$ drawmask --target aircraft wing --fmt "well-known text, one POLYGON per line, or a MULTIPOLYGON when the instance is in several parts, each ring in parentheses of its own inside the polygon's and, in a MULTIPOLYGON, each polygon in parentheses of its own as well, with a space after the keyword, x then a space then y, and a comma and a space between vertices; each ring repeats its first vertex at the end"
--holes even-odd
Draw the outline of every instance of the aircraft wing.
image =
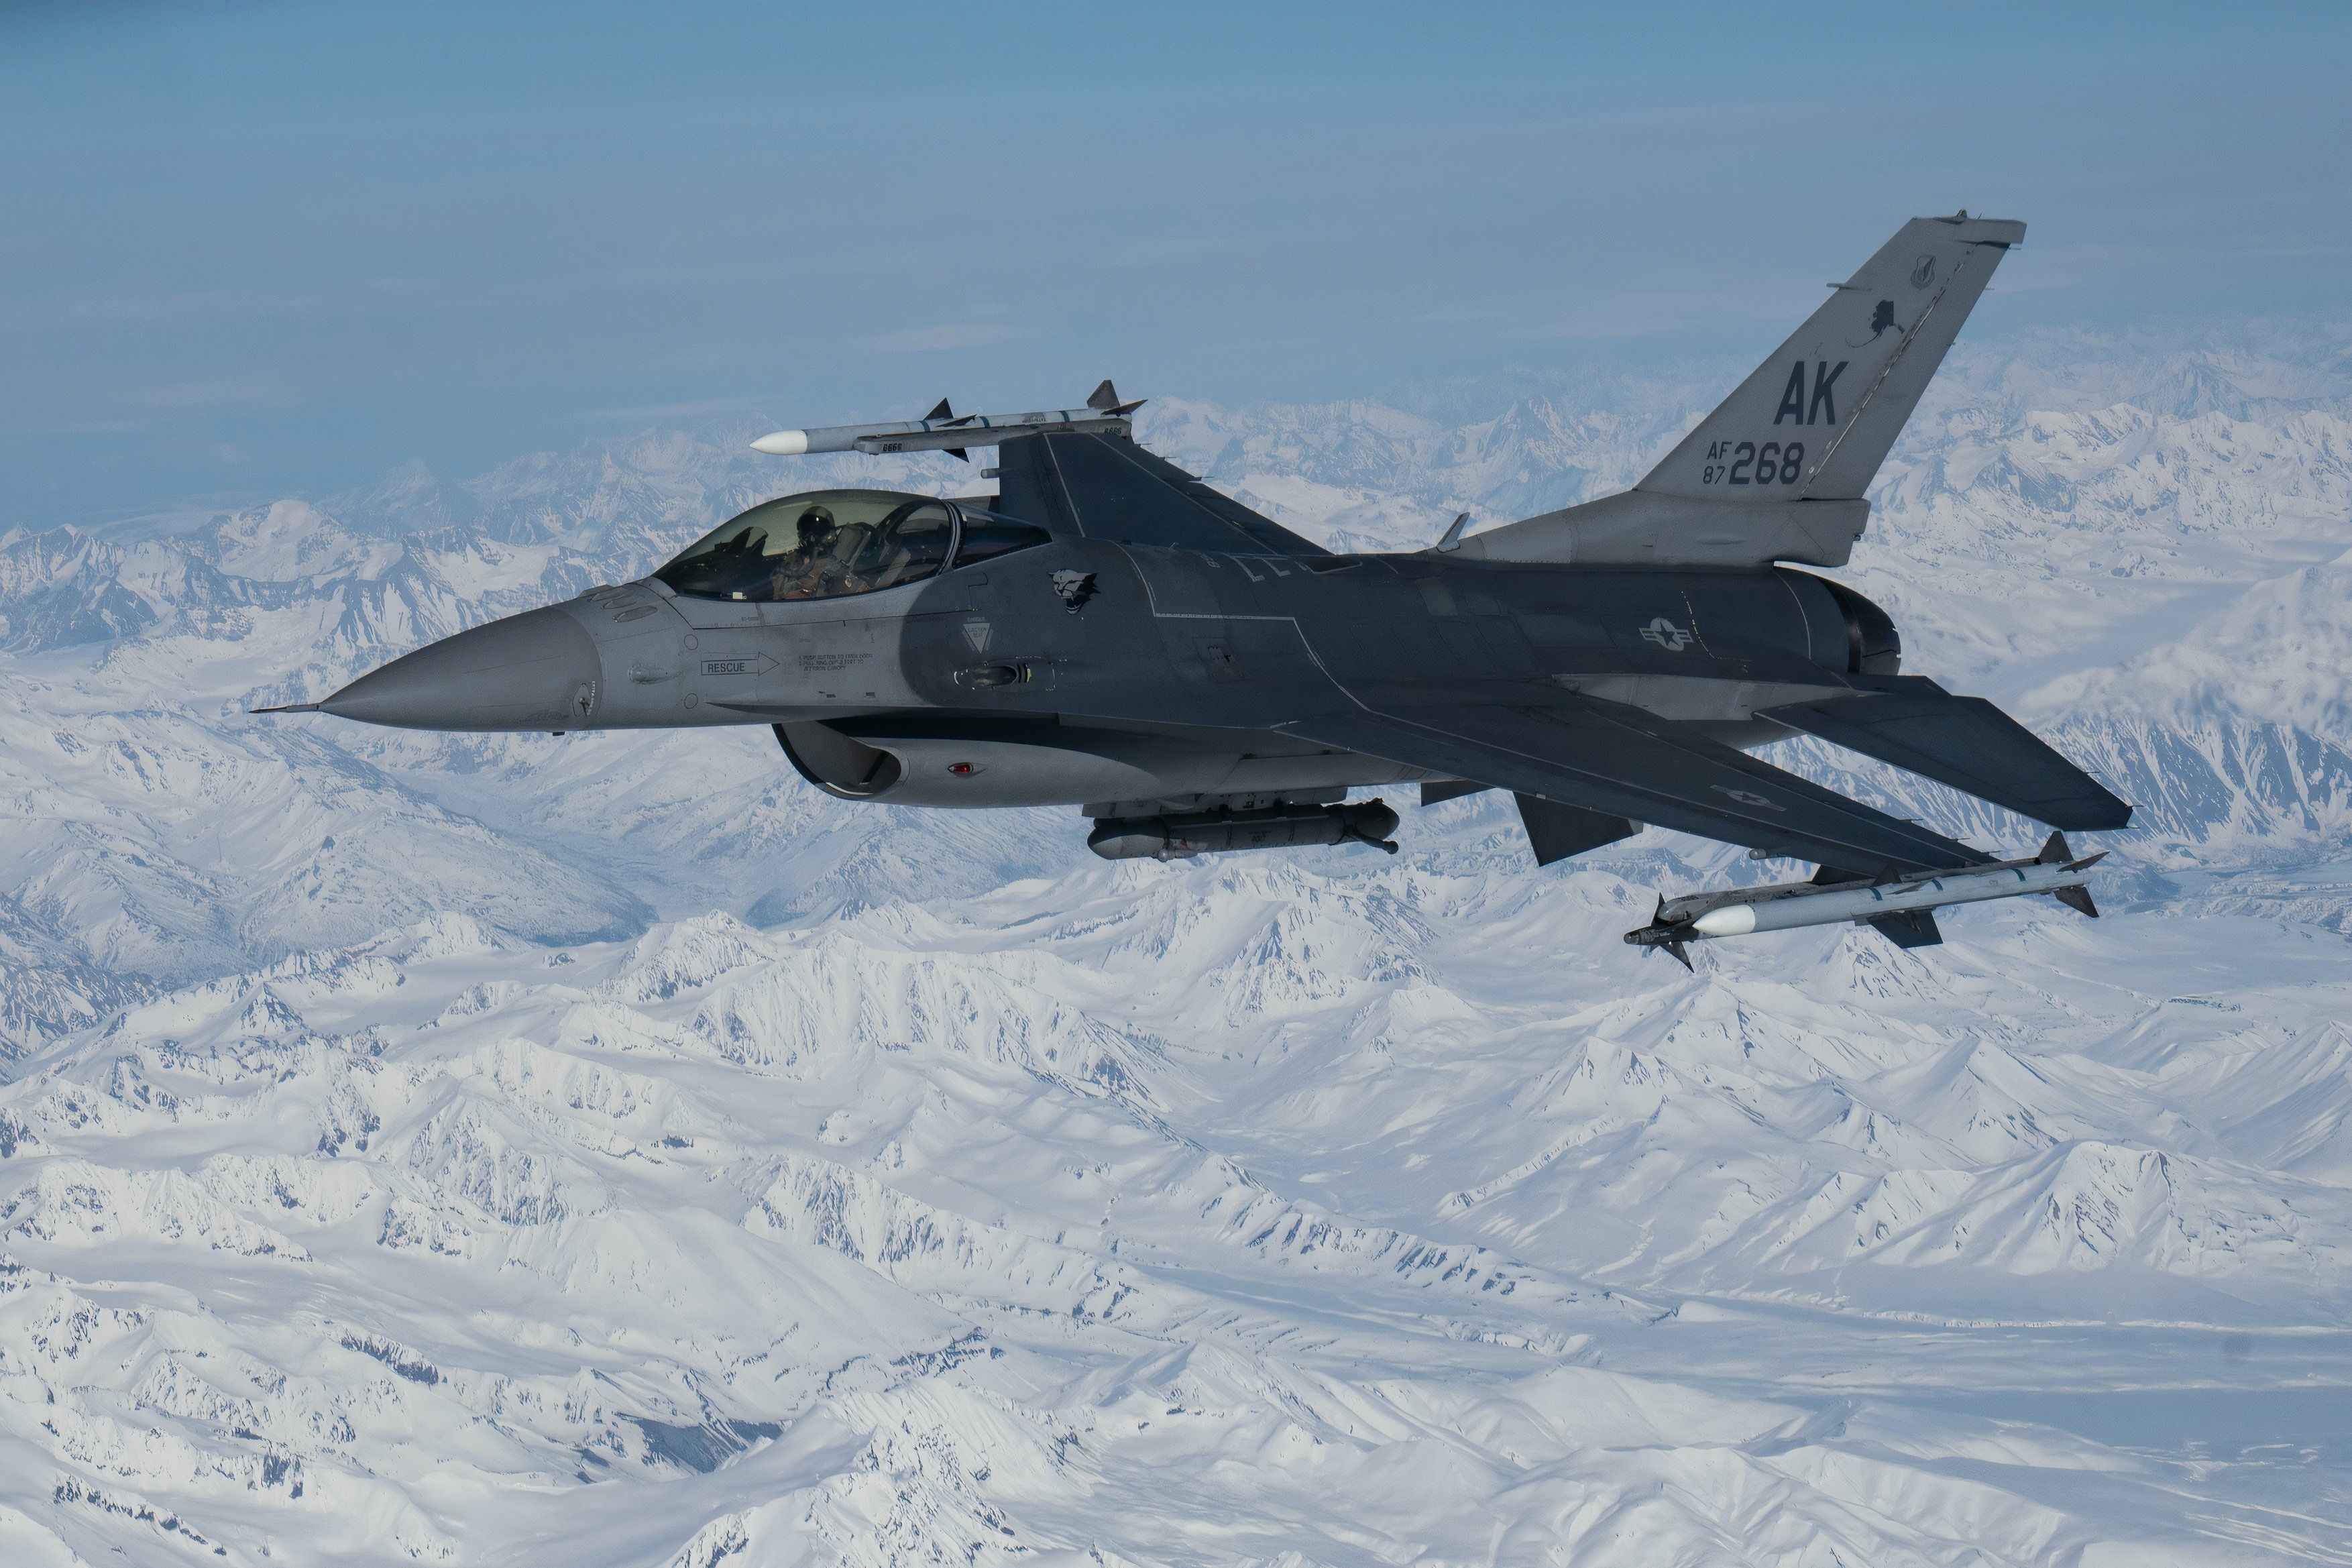
POLYGON ((1541 706, 1402 706, 1381 713, 1361 707, 1285 724, 1284 731, 1409 766, 1424 767, 1595 813, 1630 819, 1871 876, 1885 872, 1949 869, 1989 861, 1984 853, 1830 791, 1631 706, 1566 694, 1541 706))
POLYGON ((1290 531, 1127 438, 1089 433, 1049 433, 1007 438, 999 445, 1000 508, 1009 515, 1043 522, 1058 532, 1143 544, 1220 553, 1322 557, 1330 552, 1290 531))

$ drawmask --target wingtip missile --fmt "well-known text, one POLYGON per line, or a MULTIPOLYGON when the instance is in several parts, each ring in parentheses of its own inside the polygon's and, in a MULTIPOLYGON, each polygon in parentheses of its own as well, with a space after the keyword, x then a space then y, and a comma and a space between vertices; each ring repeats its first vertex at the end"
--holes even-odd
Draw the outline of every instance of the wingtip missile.
POLYGON ((1106 379, 1083 408, 1037 411, 1011 416, 957 415, 944 397, 920 420, 776 431, 751 442, 751 449, 767 455, 786 456, 854 451, 872 455, 940 451, 969 462, 969 447, 995 446, 1019 436, 1064 432, 1132 436, 1129 416, 1146 400, 1119 401, 1111 383, 1106 379))

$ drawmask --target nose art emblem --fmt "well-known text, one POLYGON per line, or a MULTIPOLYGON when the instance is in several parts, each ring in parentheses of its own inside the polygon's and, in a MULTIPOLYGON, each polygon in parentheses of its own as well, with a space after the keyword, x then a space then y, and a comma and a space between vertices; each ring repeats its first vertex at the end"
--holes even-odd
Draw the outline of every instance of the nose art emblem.
POLYGON ((1072 613, 1077 612, 1096 593, 1096 574, 1066 569, 1053 572, 1049 576, 1054 590, 1072 613))

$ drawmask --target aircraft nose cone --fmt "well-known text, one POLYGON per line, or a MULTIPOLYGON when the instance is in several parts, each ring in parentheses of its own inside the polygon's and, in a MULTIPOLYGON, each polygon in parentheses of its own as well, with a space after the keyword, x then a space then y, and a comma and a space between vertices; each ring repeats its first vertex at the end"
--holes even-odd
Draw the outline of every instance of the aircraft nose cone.
POLYGON ((601 664, 593 639, 573 616, 551 607, 524 613, 458 634, 401 658, 339 690, 319 704, 323 712, 386 726, 449 731, 564 730, 592 720, 602 694, 601 664))

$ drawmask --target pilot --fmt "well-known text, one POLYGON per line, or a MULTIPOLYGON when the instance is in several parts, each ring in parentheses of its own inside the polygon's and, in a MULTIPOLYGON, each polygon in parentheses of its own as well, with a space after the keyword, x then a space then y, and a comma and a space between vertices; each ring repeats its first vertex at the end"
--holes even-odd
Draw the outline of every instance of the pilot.
POLYGON ((835 595, 857 594, 870 591, 873 582, 860 569, 869 554, 868 546, 874 531, 870 524, 852 523, 842 527, 834 537, 825 567, 829 593, 835 595))
POLYGON ((779 558, 774 577, 777 599, 803 599, 819 596, 837 527, 830 510, 821 505, 812 505, 803 511, 796 524, 797 544, 779 558))

